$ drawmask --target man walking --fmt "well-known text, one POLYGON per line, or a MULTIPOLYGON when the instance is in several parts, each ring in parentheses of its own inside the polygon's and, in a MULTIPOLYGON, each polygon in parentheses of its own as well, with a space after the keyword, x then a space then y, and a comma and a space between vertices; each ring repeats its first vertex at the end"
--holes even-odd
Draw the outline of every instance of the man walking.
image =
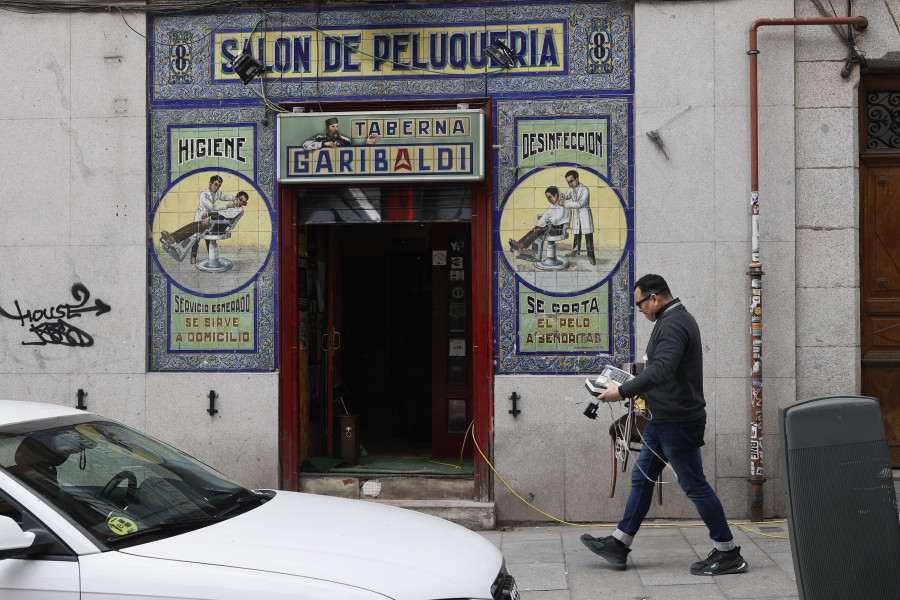
POLYGON ((602 402, 613 402, 642 395, 646 402, 650 420, 643 432, 643 446, 632 473, 632 486, 623 517, 612 536, 597 539, 585 533, 580 539, 589 549, 621 570, 627 569, 626 561, 632 541, 649 509, 656 480, 667 463, 673 468, 680 486, 692 501, 709 531, 714 547, 707 558, 691 565, 690 572, 697 575, 719 575, 744 572, 749 567, 735 544, 720 501, 705 478, 701 456, 706 421, 705 400, 703 394, 702 348, 699 329, 695 320, 677 298, 673 298, 665 280, 659 275, 647 274, 635 283, 636 308, 655 325, 648 344, 645 369, 633 379, 620 386, 610 379, 608 389, 597 398, 602 402))

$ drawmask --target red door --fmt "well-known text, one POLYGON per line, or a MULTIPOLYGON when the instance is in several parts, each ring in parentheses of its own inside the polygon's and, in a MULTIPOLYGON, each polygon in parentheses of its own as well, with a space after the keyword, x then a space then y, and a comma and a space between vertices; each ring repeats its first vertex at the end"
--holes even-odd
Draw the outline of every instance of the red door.
MULTIPOLYGON (((468 426, 472 419, 472 345, 471 290, 472 269, 471 260, 470 228, 469 224, 435 224, 432 234, 432 456, 458 458, 468 426)), ((472 457, 472 444, 467 444, 465 456, 472 457)))

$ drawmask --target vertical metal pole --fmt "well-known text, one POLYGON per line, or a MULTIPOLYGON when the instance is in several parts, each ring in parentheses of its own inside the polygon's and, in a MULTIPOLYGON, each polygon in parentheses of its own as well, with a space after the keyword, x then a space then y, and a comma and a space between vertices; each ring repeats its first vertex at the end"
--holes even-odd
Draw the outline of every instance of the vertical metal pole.
POLYGON ((752 350, 751 365, 750 442, 750 454, 751 464, 749 481, 751 485, 750 498, 750 507, 751 521, 758 522, 763 521, 763 484, 765 480, 763 473, 763 406, 762 373, 762 277, 763 273, 759 250, 759 215, 758 192, 754 191, 751 195, 751 261, 749 265, 750 289, 751 298, 750 309, 752 350))
POLYGON ((755 24, 750 31, 750 92, 751 192, 750 197, 751 219, 751 258, 747 274, 750 278, 750 312, 752 349, 751 357, 750 424, 750 507, 751 521, 758 522, 763 521, 763 484, 766 480, 763 476, 762 434, 763 412, 762 377, 762 265, 760 256, 759 237, 758 135, 757 68, 757 57, 759 53, 756 47, 757 38, 755 24))
POLYGON ((847 24, 852 25, 859 31, 864 30, 869 22, 863 17, 825 18, 783 18, 777 19, 765 18, 754 21, 749 31, 750 81, 750 98, 751 192, 750 196, 751 210, 751 260, 747 274, 750 278, 751 303, 750 308, 752 348, 751 370, 750 460, 751 466, 749 481, 751 485, 751 521, 758 522, 763 521, 763 484, 766 480, 763 474, 763 426, 762 361, 762 267, 759 248, 759 196, 758 173, 758 116, 757 65, 757 29, 762 26, 833 25, 847 24))

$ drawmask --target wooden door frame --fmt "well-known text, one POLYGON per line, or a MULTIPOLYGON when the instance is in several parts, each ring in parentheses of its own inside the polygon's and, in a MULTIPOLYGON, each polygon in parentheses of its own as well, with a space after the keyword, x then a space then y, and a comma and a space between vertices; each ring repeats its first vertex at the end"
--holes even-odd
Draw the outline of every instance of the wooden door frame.
POLYGON ((858 216, 860 276, 859 288, 861 349, 860 360, 860 369, 866 364, 876 364, 878 356, 867 361, 866 353, 867 345, 867 335, 865 319, 865 303, 867 296, 867 291, 871 291, 871 285, 861 277, 863 265, 870 264, 873 259, 866 243, 866 234, 871 235, 867 228, 867 199, 869 192, 869 168, 881 166, 900 165, 900 150, 866 150, 867 92, 874 89, 885 88, 900 88, 900 71, 865 72, 861 77, 858 92, 858 137, 859 159, 859 203, 858 216))
POLYGON ((300 407, 298 390, 299 386, 299 369, 287 367, 297 364, 299 359, 299 338, 300 334, 298 314, 299 306, 298 273, 298 239, 297 209, 294 191, 287 186, 278 186, 277 192, 278 260, 276 264, 276 277, 278 286, 277 323, 276 333, 280 358, 279 363, 279 418, 278 439, 280 474, 279 488, 285 490, 298 491, 300 466, 299 453, 299 431, 300 407), (290 262, 283 259, 287 256, 295 257, 290 262), (285 268, 291 264, 294 268, 285 268))
MULTIPOLYGON (((472 185, 471 247, 472 267, 472 395, 474 426, 472 434, 479 445, 474 456, 475 500, 488 501, 493 497, 491 471, 481 452, 492 462, 493 450, 493 337, 492 282, 493 167, 495 156, 492 102, 490 98, 451 100, 408 100, 400 101, 283 103, 288 110, 298 107, 314 112, 406 110, 413 112, 425 110, 455 110, 460 102, 485 112, 484 150, 485 180, 472 185)), ((279 456, 281 489, 296 491, 299 487, 299 406, 297 369, 289 368, 298 361, 299 326, 298 322, 297 239, 298 225, 294 186, 276 184, 279 259, 276 266, 278 289, 277 335, 279 352, 279 456)))
POLYGON ((433 456, 446 457, 462 456, 473 457, 475 453, 471 440, 466 438, 468 424, 474 420, 474 402, 472 396, 474 375, 472 345, 474 324, 471 319, 472 311, 472 278, 471 227, 466 227, 464 223, 433 223, 431 230, 432 250, 446 250, 448 257, 446 263, 440 266, 432 265, 431 296, 432 300, 431 347, 432 358, 431 377, 431 407, 432 411, 431 434, 433 456), (459 383, 450 383, 448 378, 449 358, 449 341, 453 338, 464 338, 466 343, 465 358, 466 381, 459 383), (449 331, 450 288, 460 284, 467 289, 465 303, 465 315, 466 325, 464 331, 449 331), (464 268, 464 282, 450 281, 450 240, 458 236, 465 236, 464 252, 467 257, 464 268), (449 428, 448 402, 451 397, 464 397, 467 405, 465 425, 460 432, 450 433, 449 428))
MULTIPOLYGON (((871 188, 871 169, 889 167, 900 168, 900 149, 867 149, 867 121, 868 91, 883 89, 900 89, 900 71, 869 71, 861 76, 858 91, 859 204, 858 218, 859 260, 859 275, 860 376, 859 389, 862 394, 872 393, 871 385, 864 389, 868 380, 867 371, 886 367, 895 368, 900 365, 900 351, 873 350, 872 333, 868 317, 870 313, 867 307, 874 305, 886 306, 885 299, 876 298, 876 286, 864 270, 865 266, 874 264, 874 247, 867 241, 874 236, 876 224, 870 227, 871 219, 869 197, 873 192, 871 188)), ((896 443, 889 447, 892 462, 896 467, 900 451, 896 443)), ((890 304, 896 307, 898 300, 893 300, 890 304)), ((884 424, 888 430, 888 418, 884 424)), ((879 402, 886 401, 880 397, 879 402)))

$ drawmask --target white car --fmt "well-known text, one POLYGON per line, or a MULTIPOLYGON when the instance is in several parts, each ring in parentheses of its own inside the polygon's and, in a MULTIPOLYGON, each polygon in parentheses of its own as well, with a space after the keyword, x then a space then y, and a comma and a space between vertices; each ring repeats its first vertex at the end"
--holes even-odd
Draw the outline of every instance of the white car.
POLYGON ((478 534, 441 519, 375 503, 282 491, 246 489, 189 456, 123 425, 81 410, 40 403, 0 401, 0 596, 1 600, 64 599, 189 599, 245 600, 250 599, 370 600, 517 599, 519 594, 498 549, 478 534))

